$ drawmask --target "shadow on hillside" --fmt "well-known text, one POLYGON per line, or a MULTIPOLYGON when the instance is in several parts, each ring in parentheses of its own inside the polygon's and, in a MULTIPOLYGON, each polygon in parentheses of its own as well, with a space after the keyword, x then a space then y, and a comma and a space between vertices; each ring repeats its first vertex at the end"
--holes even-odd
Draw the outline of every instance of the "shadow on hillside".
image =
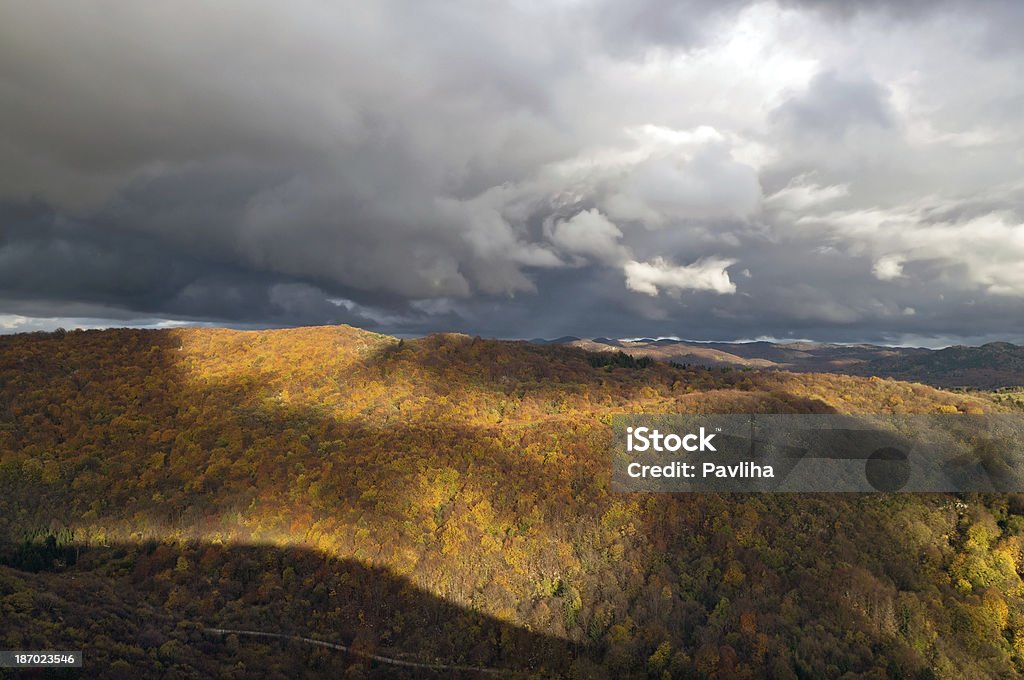
POLYGON ((469 387, 497 396, 515 395, 524 396, 528 390, 553 387, 564 390, 582 389, 606 382, 613 378, 609 374, 595 372, 587 359, 596 355, 577 348, 555 345, 537 345, 522 341, 497 341, 459 334, 440 333, 381 347, 364 359, 364 364, 384 377, 412 369, 425 378, 426 385, 444 394, 454 386, 469 387))
MULTIPOLYGON (((520 492, 532 478, 562 484, 541 462, 500 444, 486 430, 456 423, 404 422, 369 403, 365 414, 341 420, 314 401, 281 398, 291 379, 257 361, 242 372, 186 365, 180 337, 172 333, 117 330, 0 339, 0 534, 8 537, 7 562, 38 569, 40 562, 13 559, 25 539, 45 550, 48 535, 88 546, 80 560, 63 571, 28 577, 43 604, 27 603, 30 613, 6 648, 56 646, 72 628, 81 646, 109 645, 109 660, 127 659, 134 670, 143 658, 117 652, 135 630, 146 633, 149 651, 161 648, 182 621, 306 636, 430 662, 540 670, 566 668, 579 649, 562 638, 543 635, 448 602, 383 569, 361 563, 389 563, 404 548, 419 551, 412 561, 458 600, 495 611, 483 588, 494 573, 461 566, 479 546, 480 530, 466 531, 457 544, 443 543, 442 534, 451 515, 469 511, 462 494, 468 484, 477 487, 472 503, 487 501, 496 512, 490 530, 501 544, 528 529, 514 520, 542 496, 520 492), (281 541, 314 543, 359 560, 340 561, 310 549, 261 547, 260 543, 281 541), (144 541, 170 535, 200 540, 182 549, 144 541), (82 612, 104 613, 102 627, 75 613, 83 598, 82 612), (435 527, 410 536, 409 516, 435 527), (228 547, 210 544, 203 536, 222 536, 228 547), (160 620, 162 626, 149 631, 148 622, 160 620), (128 535, 138 542, 112 542, 128 535), (137 605, 122 607, 122 596, 137 605)), ((241 639, 237 647, 302 649, 291 642, 241 639)), ((515 617, 519 604, 503 589, 498 604, 515 617)), ((189 639, 192 648, 223 648, 223 641, 189 639)), ((305 650, 299 658, 324 660, 329 650, 305 650)), ((248 352, 248 340, 223 352, 248 352)), ((349 374, 325 375, 325 380, 346 381, 349 374)), ((379 677, 393 677, 397 670, 388 666, 379 677)))
POLYGON ((371 677, 486 677, 482 672, 404 668, 368 658, 373 655, 411 663, 469 666, 504 671, 503 677, 562 675, 585 649, 561 639, 530 632, 509 623, 447 603, 386 570, 330 557, 308 549, 187 543, 183 545, 150 542, 89 548, 59 573, 32 573, 0 567, 0 606, 7 619, 0 634, 0 646, 9 649, 82 649, 89 677, 119 677, 114 661, 125 661, 137 677, 158 677, 160 668, 175 668, 175 675, 214 677, 339 677, 357 665, 371 677), (351 648, 351 653, 294 641, 209 633, 208 628, 239 629, 312 638, 351 648))

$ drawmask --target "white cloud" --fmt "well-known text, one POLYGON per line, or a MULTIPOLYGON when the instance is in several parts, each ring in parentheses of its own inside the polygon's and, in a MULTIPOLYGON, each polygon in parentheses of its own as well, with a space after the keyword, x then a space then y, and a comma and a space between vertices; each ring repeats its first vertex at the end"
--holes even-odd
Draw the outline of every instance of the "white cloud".
POLYGON ((736 159, 736 154, 751 155, 752 142, 737 133, 725 134, 713 127, 702 125, 687 129, 650 124, 622 127, 615 131, 616 143, 587 148, 578 154, 550 164, 532 180, 521 184, 522 191, 545 191, 558 196, 570 196, 577 201, 588 199, 596 203, 612 220, 634 222, 649 228, 671 225, 683 220, 750 216, 757 210, 761 197, 761 189, 754 166, 736 159))
POLYGON ((623 234, 616 225, 595 209, 579 212, 570 219, 556 222, 552 231, 551 240, 556 246, 569 253, 594 257, 599 260, 615 262, 622 259, 626 252, 619 242, 623 234))
POLYGON ((765 198, 765 206, 772 208, 779 208, 792 211, 799 211, 831 201, 848 195, 849 189, 847 184, 822 185, 810 182, 807 175, 801 175, 794 178, 781 190, 765 198))
POLYGON ((883 281, 890 281, 899 278, 903 276, 903 265, 905 260, 902 256, 896 255, 890 255, 882 257, 875 261, 872 271, 875 277, 883 281))
POLYGON ((873 274, 878 279, 887 281, 902 277, 905 264, 913 262, 927 263, 933 269, 931 284, 946 287, 979 289, 993 295, 1024 296, 1024 224, 1009 211, 979 211, 970 199, 943 199, 927 198, 913 203, 893 208, 841 211, 819 216, 806 216, 797 220, 793 225, 806 236, 825 234, 852 255, 871 255, 874 259, 873 274), (935 219, 944 215, 950 215, 949 219, 935 219))
POLYGON ((650 262, 627 261, 623 267, 626 277, 626 285, 630 290, 656 297, 661 289, 677 292, 688 290, 705 290, 723 294, 735 294, 736 286, 730 279, 727 269, 736 261, 719 258, 707 258, 685 266, 673 265, 662 258, 656 258, 650 262))
POLYGON ((720 145, 711 145, 701 149, 691 157, 666 155, 651 158, 635 166, 602 202, 603 208, 613 219, 637 221, 649 227, 661 227, 683 220, 738 217, 746 217, 756 210, 761 197, 760 185, 754 170, 733 160, 727 148, 720 145))

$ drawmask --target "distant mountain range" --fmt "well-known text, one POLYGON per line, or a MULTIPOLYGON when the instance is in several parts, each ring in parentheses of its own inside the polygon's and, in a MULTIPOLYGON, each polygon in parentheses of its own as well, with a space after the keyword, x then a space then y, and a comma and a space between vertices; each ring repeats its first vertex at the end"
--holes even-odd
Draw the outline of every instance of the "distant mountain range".
POLYGON ((635 357, 647 356, 659 360, 713 367, 725 366, 800 372, 825 372, 891 378, 943 387, 964 387, 987 389, 1024 385, 1024 347, 1004 342, 993 342, 978 347, 956 346, 936 350, 924 348, 879 346, 866 344, 847 345, 803 342, 781 343, 765 342, 696 342, 665 339, 617 340, 605 338, 585 339, 567 336, 551 340, 533 340, 538 343, 567 345, 598 352, 624 352, 635 357))

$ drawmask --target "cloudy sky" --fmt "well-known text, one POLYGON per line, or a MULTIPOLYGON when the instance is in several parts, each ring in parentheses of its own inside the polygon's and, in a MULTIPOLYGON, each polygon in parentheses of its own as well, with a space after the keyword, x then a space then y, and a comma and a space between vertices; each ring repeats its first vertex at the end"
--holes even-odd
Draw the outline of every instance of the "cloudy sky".
POLYGON ((927 344, 1024 339, 1024 6, 1017 2, 845 2, 737 2, 648 0, 291 2, 68 2, 36 0, 0 4, 0 332, 76 326, 205 324, 256 327, 345 322, 392 334, 455 330, 500 337, 673 336, 695 339, 785 338, 927 344))

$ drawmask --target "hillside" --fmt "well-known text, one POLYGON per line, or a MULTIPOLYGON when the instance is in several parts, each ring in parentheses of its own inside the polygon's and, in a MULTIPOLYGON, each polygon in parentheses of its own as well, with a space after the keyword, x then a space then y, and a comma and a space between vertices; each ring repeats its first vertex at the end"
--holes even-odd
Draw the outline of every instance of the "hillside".
POLYGON ((667 339, 624 340, 562 338, 550 342, 598 352, 625 352, 633 356, 711 367, 724 366, 806 372, 830 372, 869 377, 875 376, 922 383, 938 387, 962 387, 990 389, 1024 385, 1024 347, 1002 342, 985 344, 979 347, 957 346, 936 350, 908 347, 891 347, 862 344, 847 345, 800 342, 795 343, 749 342, 724 343, 683 341, 667 339))
POLYGON ((901 380, 912 380, 928 384, 982 388, 994 388, 1024 385, 1024 347, 1002 342, 995 342, 976 347, 956 346, 915 354, 898 354, 873 361, 859 369, 862 374, 868 371, 901 380))
POLYGON ((609 490, 609 416, 626 412, 980 412, 1004 408, 987 398, 892 381, 847 376, 713 370, 660 364, 621 368, 579 348, 441 335, 405 342, 343 326, 254 332, 200 329, 94 331, 0 337, 0 603, 0 648, 82 648, 100 677, 422 677, 425 671, 386 666, 365 655, 510 670, 512 677, 1013 677, 1024 671, 1024 499, 1018 496, 613 494, 609 490), (289 642, 203 633, 214 627, 279 632, 353 647, 362 657, 289 642))

